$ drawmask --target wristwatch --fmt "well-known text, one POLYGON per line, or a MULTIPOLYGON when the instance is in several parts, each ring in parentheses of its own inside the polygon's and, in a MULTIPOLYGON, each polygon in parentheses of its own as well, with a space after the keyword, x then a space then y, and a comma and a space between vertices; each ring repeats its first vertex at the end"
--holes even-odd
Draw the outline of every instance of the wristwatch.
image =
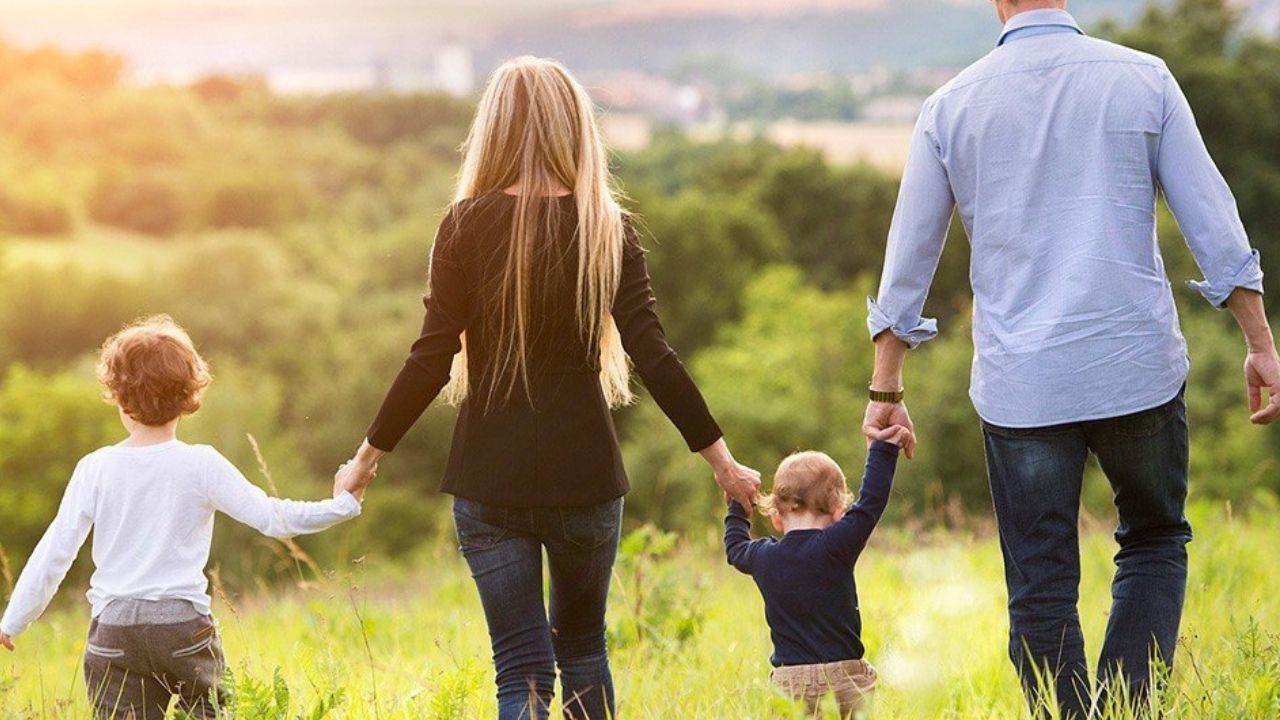
POLYGON ((894 404, 903 402, 905 393, 902 387, 896 391, 881 391, 869 388, 869 396, 870 400, 875 402, 892 403, 894 404))

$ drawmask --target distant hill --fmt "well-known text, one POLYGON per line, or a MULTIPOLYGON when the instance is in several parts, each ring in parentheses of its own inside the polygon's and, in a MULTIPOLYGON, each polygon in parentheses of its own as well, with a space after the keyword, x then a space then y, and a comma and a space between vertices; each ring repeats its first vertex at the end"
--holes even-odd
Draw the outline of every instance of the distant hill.
MULTIPOLYGON (((695 0, 684 3, 659 2, 647 9, 632 8, 629 3, 568 12, 501 30, 482 58, 490 65, 514 49, 561 58, 578 70, 612 70, 633 69, 660 72, 688 58, 725 57, 743 68, 770 76, 800 72, 851 72, 879 65, 902 69, 967 64, 991 47, 999 28, 989 3, 958 0, 913 0, 890 2, 871 0, 816 0, 794 3, 790 13, 778 12, 780 3, 770 0, 744 3, 711 3, 695 0)), ((1144 0, 1098 0, 1077 3, 1076 14, 1086 25, 1106 17, 1132 18, 1148 1, 1144 0)))
MULTIPOLYGON (((904 69, 965 64, 989 49, 998 29, 988 0, 183 0, 117 0, 89 3, 80 0, 0 0, 0 38, 26 46, 50 43, 69 48, 102 47, 127 55, 139 80, 182 81, 213 71, 259 72, 274 77, 288 75, 313 77, 318 90, 370 83, 379 73, 414 77, 435 62, 437 48, 447 43, 468 47, 480 76, 509 55, 528 52, 559 57, 584 74, 625 69, 660 72, 690 60, 717 59, 769 77, 808 72, 851 72, 878 66, 904 69)), ((1104 17, 1132 18, 1148 0, 1076 0, 1071 7, 1087 26, 1104 17)), ((1274 28, 1280 21, 1280 0, 1239 0, 1250 5, 1260 26, 1274 28)))

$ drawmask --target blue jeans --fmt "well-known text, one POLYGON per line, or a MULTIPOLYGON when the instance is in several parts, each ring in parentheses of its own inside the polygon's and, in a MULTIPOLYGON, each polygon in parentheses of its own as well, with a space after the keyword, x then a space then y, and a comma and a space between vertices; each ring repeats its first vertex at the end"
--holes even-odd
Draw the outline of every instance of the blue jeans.
POLYGON ((605 640, 605 607, 619 540, 623 499, 583 508, 501 508, 456 497, 454 515, 460 545, 478 588, 491 638, 496 674, 499 720, 546 720, 553 697, 557 665, 561 679, 564 718, 574 720, 607 720, 615 715, 614 693, 605 640), (545 548, 550 574, 550 619, 543 600, 543 553, 545 548))
POLYGON ((1171 667, 1182 612, 1188 568, 1185 545, 1193 536, 1184 512, 1188 483, 1188 435, 1185 400, 1182 392, 1164 405, 1127 416, 1041 428, 1013 429, 984 424, 985 450, 1009 593, 1010 656, 1020 675, 1028 699, 1037 715, 1044 709, 1040 687, 1054 687, 1062 717, 1086 718, 1090 707, 1091 689, 1077 607, 1080 572, 1078 517, 1083 475, 1088 454, 1092 451, 1111 484, 1119 517, 1111 609, 1097 671, 1104 685, 1125 681, 1136 703, 1149 691, 1150 661, 1154 657, 1171 667))

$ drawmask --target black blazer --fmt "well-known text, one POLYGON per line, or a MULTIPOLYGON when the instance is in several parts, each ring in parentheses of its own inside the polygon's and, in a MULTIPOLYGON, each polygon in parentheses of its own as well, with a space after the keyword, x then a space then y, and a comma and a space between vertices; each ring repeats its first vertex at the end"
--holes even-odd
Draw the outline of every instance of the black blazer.
MULTIPOLYGON (((460 336, 465 330, 469 365, 469 396, 460 410, 443 485, 444 492, 484 503, 508 507, 570 507, 591 505, 620 497, 629 489, 614 425, 600 385, 598 344, 584 342, 576 323, 577 238, 573 196, 538 201, 553 229, 540 238, 533 262, 549 272, 549 280, 531 291, 532 323, 528 330, 529 384, 527 391, 518 384, 510 399, 485 406, 501 339, 483 309, 496 307, 517 199, 501 192, 452 205, 442 222, 433 249, 424 327, 366 436, 374 447, 390 452, 448 382, 453 356, 462 349, 460 336)), ((665 339, 641 247, 629 222, 620 281, 612 311, 626 351, 649 392, 680 431, 691 450, 705 449, 722 435, 695 384, 665 339)))

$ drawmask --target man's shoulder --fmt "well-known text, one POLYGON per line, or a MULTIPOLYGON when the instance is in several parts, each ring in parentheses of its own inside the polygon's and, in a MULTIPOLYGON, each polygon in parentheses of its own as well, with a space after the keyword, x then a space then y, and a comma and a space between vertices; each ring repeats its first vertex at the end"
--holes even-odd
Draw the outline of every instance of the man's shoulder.
POLYGON ((946 97, 960 91, 1006 75, 1029 71, 1046 66, 1092 63, 1111 63, 1150 68, 1156 72, 1168 73, 1167 65, 1161 57, 1106 40, 1089 36, 1079 36, 1078 41, 1072 43, 1070 50, 1038 58, 1031 64, 1025 64, 1023 57, 1009 55, 1003 47, 997 48, 965 68, 931 95, 925 103, 926 108, 935 106, 946 97))
POLYGON ((1084 60, 1108 61, 1150 67, 1158 70, 1167 72, 1168 68, 1164 60, 1158 56, 1107 40, 1094 37, 1085 37, 1082 44, 1089 49, 1090 56, 1084 60))

